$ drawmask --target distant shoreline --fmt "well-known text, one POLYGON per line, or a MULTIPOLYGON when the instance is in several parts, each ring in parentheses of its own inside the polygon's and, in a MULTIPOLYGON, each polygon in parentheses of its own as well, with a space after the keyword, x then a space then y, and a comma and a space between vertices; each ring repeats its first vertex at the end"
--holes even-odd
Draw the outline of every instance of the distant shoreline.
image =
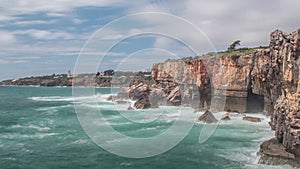
POLYGON ((107 87, 111 87, 115 85, 129 84, 132 78, 137 77, 135 76, 142 77, 150 77, 152 72, 113 72, 113 71, 107 74, 106 73, 100 74, 101 73, 94 74, 90 73, 74 75, 68 74, 56 74, 44 76, 34 76, 16 79, 4 80, 0 82, 0 86, 15 86, 48 87, 74 87, 72 86, 81 87, 95 87, 100 88, 107 87), (114 83, 111 82, 114 80, 114 83))

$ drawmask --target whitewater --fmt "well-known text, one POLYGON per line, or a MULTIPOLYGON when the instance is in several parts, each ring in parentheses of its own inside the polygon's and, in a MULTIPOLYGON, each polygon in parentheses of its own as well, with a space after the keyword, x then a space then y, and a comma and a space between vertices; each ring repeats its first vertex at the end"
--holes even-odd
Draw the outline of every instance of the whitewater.
MULTIPOLYGON (((200 132, 205 124, 197 121, 185 138, 176 146, 165 153, 152 157, 137 159, 123 157, 110 153, 94 143, 81 126, 74 108, 74 103, 80 104, 85 110, 97 109, 115 130, 129 137, 144 138, 152 137, 161 134, 173 125, 176 120, 186 120, 178 118, 181 113, 196 113, 197 118, 204 112, 195 112, 191 109, 175 107, 171 106, 163 106, 158 109, 136 110, 126 110, 135 102, 131 101, 121 103, 117 103, 105 100, 112 94, 110 88, 95 88, 95 95, 86 97, 72 97, 72 88, 26 87, 2 86, 0 90, 0 169, 17 168, 70 168, 74 169, 79 168, 137 168, 184 168, 191 169, 230 168, 234 169, 243 168, 247 169, 272 168, 290 168, 286 166, 270 166, 257 164, 259 158, 257 154, 260 144, 274 135, 268 124, 270 119, 261 113, 251 113, 247 115, 261 118, 263 122, 255 123, 242 120, 242 114, 232 114, 231 120, 221 121, 212 136, 204 143, 200 144, 198 140, 200 132)), ((227 112, 219 112, 214 114, 218 120, 227 112)), ((123 140, 111 140, 110 145, 123 140)), ((97 123, 97 119, 91 118, 91 122, 97 123)))

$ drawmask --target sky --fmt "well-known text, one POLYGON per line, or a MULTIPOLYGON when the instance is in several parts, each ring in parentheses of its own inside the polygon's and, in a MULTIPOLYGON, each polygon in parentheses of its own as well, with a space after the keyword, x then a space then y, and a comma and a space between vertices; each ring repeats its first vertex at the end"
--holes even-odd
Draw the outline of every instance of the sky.
POLYGON ((18 0, 0 1, 0 80, 17 78, 29 76, 65 73, 69 70, 74 71, 78 65, 87 67, 98 66, 91 69, 80 69, 80 71, 100 71, 112 68, 118 70, 140 70, 150 68, 153 63, 160 62, 169 58, 178 58, 199 55, 213 51, 223 51, 235 40, 241 40, 241 47, 253 47, 263 45, 268 45, 270 33, 278 28, 286 32, 292 32, 300 27, 300 1, 296 0, 191 0, 137 0, 133 1, 123 0, 18 0), (162 17, 154 15, 138 15, 147 12, 161 13, 162 17), (117 41, 108 52, 103 47, 117 41), (197 50, 190 50, 190 45, 183 42, 188 42, 196 46, 197 50), (191 25, 197 28, 198 32, 192 30, 191 25), (160 30, 167 33, 163 34, 156 33, 160 30), (176 36, 166 36, 166 34, 172 34, 176 36), (182 20, 186 24, 179 24, 182 20), (177 34, 180 39, 176 39, 177 34))

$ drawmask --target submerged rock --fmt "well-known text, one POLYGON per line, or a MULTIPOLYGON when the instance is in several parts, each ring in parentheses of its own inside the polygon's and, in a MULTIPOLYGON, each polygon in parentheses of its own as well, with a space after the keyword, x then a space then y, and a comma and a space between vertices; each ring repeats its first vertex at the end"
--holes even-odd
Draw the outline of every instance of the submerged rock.
POLYGON ((217 123, 218 121, 211 112, 207 110, 205 113, 198 118, 198 121, 201 121, 207 123, 217 123))
POLYGON ((135 109, 131 106, 130 106, 126 109, 129 110, 133 110, 135 109))
POLYGON ((252 122, 261 122, 261 119, 257 117, 248 116, 244 116, 246 117, 243 117, 243 121, 244 120, 252 122))

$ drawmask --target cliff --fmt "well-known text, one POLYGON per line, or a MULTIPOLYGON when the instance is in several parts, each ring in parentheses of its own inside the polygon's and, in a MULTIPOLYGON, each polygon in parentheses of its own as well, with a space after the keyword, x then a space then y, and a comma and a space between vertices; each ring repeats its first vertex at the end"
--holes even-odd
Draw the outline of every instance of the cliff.
MULTIPOLYGON (((269 164, 272 159, 282 158, 276 151, 265 151, 276 145, 282 145, 286 154, 290 154, 288 160, 294 161, 291 165, 300 166, 297 160, 300 155, 300 112, 299 108, 300 90, 299 70, 300 62, 300 29, 290 34, 286 34, 279 30, 274 31, 271 35, 269 48, 265 49, 259 49, 247 52, 217 53, 212 56, 204 56, 193 58, 187 58, 179 60, 171 60, 153 65, 152 76, 157 84, 153 86, 156 89, 163 89, 165 96, 169 102, 177 105, 189 103, 194 107, 199 108, 206 107, 213 111, 236 111, 241 113, 250 112, 263 112, 271 117, 270 127, 275 131, 276 141, 269 141, 262 146, 260 151, 262 155, 260 162, 269 164), (176 104, 171 99, 175 89, 177 93, 177 100, 176 104)), ((281 156, 285 160, 287 156, 281 156)), ((283 160, 282 163, 287 162, 283 160)))
POLYGON ((255 92, 256 91, 265 94, 270 104, 269 114, 271 114, 271 120, 270 124, 275 133, 278 143, 282 144, 286 149, 287 152, 294 154, 296 158, 300 155, 300 111, 299 107, 300 89, 299 71, 300 61, 300 29, 290 34, 286 34, 279 30, 274 31, 271 35, 270 49, 265 52, 266 57, 257 61, 256 68, 259 71, 253 72, 253 78, 255 81, 254 86, 257 85, 255 92))
POLYGON ((200 104, 199 108, 204 107, 204 103, 214 111, 220 111, 220 109, 228 111, 236 111, 242 113, 247 112, 247 103, 248 91, 250 88, 250 74, 253 67, 253 53, 236 53, 232 54, 223 54, 212 56, 204 56, 193 59, 190 58, 177 61, 175 60, 153 65, 152 77, 160 84, 167 80, 172 81, 184 86, 194 85, 198 87, 198 91, 193 91, 193 95, 199 95, 200 104))

